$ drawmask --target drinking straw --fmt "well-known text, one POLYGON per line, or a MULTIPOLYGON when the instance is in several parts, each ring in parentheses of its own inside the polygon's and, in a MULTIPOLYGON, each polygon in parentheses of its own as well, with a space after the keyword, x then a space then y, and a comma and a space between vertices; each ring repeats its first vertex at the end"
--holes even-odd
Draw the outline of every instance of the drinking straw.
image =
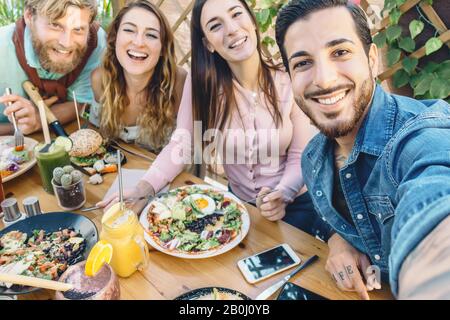
POLYGON ((81 130, 81 127, 79 118, 78 107, 75 91, 73 91, 73 95, 75 107, 77 121, 79 130, 81 130))

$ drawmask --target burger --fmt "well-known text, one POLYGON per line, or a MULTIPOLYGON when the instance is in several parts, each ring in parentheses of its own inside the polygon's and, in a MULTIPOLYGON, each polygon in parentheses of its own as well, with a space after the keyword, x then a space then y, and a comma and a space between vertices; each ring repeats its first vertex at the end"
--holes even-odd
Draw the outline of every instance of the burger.
POLYGON ((72 147, 68 154, 71 156, 71 162, 76 165, 84 167, 87 166, 93 166, 96 161, 103 159, 106 152, 106 150, 102 136, 94 130, 90 129, 81 129, 69 135, 69 138, 72 142, 72 147))

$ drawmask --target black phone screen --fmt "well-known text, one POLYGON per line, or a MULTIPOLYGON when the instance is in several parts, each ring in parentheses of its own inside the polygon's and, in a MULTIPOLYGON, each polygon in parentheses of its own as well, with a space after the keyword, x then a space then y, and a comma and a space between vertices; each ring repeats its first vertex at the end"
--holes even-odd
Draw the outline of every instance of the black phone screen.
POLYGON ((278 300, 329 300, 319 295, 301 287, 292 283, 288 282, 287 282, 282 289, 277 299, 278 300))
POLYGON ((244 263, 248 269, 255 279, 261 278, 271 274, 279 270, 287 267, 294 264, 295 262, 290 256, 283 246, 279 246, 264 252, 248 258, 244 259, 244 263))

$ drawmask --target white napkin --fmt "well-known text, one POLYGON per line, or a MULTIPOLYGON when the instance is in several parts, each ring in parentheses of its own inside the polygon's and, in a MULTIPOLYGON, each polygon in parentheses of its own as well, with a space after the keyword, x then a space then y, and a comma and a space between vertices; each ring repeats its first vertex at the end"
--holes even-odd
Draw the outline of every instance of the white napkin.
MULTIPOLYGON (((128 169, 122 168, 122 175, 123 187, 124 189, 131 188, 136 185, 141 178, 145 174, 146 170, 130 169, 128 169)), ((114 193, 119 191, 119 185, 118 176, 117 176, 110 188, 105 195, 103 199, 107 198, 114 193)), ((157 194, 167 192, 169 189, 169 185, 167 185, 157 194)))

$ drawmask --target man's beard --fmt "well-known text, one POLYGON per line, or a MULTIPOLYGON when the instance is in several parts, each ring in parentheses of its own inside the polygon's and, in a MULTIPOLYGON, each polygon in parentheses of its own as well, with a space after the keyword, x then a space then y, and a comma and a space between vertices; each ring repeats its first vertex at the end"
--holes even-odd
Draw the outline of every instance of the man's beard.
POLYGON ((68 50, 58 44, 56 40, 44 43, 38 39, 32 29, 31 31, 32 45, 39 59, 42 68, 50 72, 60 74, 67 74, 74 70, 81 62, 87 50, 87 46, 81 47, 77 45, 74 49, 68 50), (72 51, 73 59, 69 62, 56 62, 51 59, 49 52, 55 49, 59 50, 72 51))
MULTIPOLYGON (((301 109, 310 119, 314 126, 315 126, 326 136, 331 139, 334 139, 348 135, 351 131, 355 129, 368 107, 371 100, 374 87, 373 79, 369 78, 362 83, 359 96, 354 99, 353 103, 354 116, 349 120, 344 122, 336 120, 336 123, 332 125, 319 122, 317 118, 314 117, 314 114, 311 109, 306 106, 305 99, 299 97, 294 97, 297 104, 301 109)), ((330 120, 338 118, 340 112, 323 115, 330 120)), ((329 93, 331 93, 341 89, 342 88, 334 88, 329 90, 329 93)), ((306 97, 318 94, 315 93, 313 94, 306 95, 306 97)), ((355 89, 354 84, 351 88, 355 89)))

